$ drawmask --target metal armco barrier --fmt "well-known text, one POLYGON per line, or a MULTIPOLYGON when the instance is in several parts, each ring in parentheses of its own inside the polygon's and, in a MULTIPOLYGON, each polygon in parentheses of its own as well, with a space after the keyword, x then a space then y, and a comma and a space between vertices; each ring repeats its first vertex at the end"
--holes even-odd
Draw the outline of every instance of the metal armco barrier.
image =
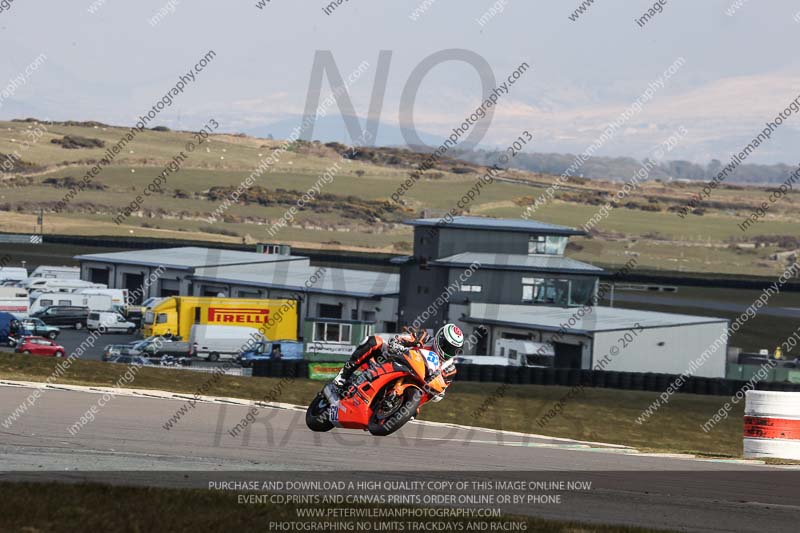
POLYGON ((744 456, 750 458, 774 458, 800 460, 800 393, 790 392, 757 391, 747 391, 744 421, 743 444, 744 456))

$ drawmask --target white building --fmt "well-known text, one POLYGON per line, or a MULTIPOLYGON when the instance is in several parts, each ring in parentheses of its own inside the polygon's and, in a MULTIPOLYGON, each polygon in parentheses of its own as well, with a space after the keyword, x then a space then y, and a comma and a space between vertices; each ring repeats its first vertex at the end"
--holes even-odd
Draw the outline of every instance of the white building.
POLYGON ((560 368, 573 368, 631 372, 646 372, 676 374, 691 372, 697 376, 717 378, 725 377, 728 319, 595 306, 590 308, 573 308, 472 303, 463 321, 480 328, 487 336, 488 345, 493 346, 496 339, 522 339, 552 344, 555 352, 554 366, 560 368))

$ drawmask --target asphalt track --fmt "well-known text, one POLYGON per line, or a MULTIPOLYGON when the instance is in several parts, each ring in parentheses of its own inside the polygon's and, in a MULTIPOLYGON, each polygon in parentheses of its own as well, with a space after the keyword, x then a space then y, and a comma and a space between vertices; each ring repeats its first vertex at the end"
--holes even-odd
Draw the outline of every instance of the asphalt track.
MULTIPOLYGON (((515 505, 506 508, 512 512, 554 519, 638 525, 658 528, 699 531, 796 531, 800 507, 796 504, 800 490, 800 471, 738 463, 699 461, 667 456, 635 455, 623 449, 449 426, 413 423, 391 437, 375 438, 363 432, 338 430, 320 435, 306 430, 303 411, 263 407, 251 429, 234 438, 227 432, 247 414, 248 406, 200 403, 168 431, 162 426, 184 402, 157 398, 117 396, 101 409, 95 420, 73 436, 66 429, 102 396, 86 392, 46 390, 34 407, 8 428, 0 427, 0 479, 29 479, 92 480, 145 485, 194 486, 207 483, 216 471, 225 480, 235 475, 270 474, 282 471, 285 479, 329 473, 358 472, 367 480, 371 471, 392 472, 401 479, 439 479, 469 470, 474 478, 499 480, 516 478, 592 480, 593 490, 567 493, 561 505, 515 505)), ((0 413, 2 420, 31 393, 31 388, 0 386, 0 413)))

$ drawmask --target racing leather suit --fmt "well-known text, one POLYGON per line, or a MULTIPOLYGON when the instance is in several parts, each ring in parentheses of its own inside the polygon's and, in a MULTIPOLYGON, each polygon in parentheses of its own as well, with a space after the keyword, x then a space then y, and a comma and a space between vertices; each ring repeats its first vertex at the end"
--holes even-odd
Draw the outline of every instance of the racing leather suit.
MULTIPOLYGON (((337 379, 344 383, 351 377, 356 368, 371 359, 391 355, 392 349, 392 343, 384 341, 380 336, 369 336, 355 349, 350 358, 345 364, 337 379)), ((455 364, 450 364, 443 367, 444 360, 438 355, 438 364, 432 369, 430 364, 428 368, 432 375, 439 370, 448 387, 452 382, 456 373, 455 364)), ((403 334, 396 337, 397 342, 407 348, 414 347, 436 353, 431 345, 426 345, 419 342, 419 338, 409 334, 403 334)), ((438 396, 433 398, 433 401, 439 401, 443 398, 444 392, 438 396)))

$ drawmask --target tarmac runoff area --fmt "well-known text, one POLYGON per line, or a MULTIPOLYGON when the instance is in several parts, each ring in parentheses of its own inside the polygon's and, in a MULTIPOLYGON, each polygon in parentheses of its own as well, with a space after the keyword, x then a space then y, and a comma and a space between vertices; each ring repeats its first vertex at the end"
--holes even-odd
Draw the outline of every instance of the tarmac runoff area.
MULTIPOLYGON (((413 422, 391 437, 378 438, 361 431, 335 429, 328 433, 314 433, 305 428, 304 408, 281 404, 261 407, 257 421, 235 438, 227 432, 247 414, 252 401, 205 398, 168 431, 162 426, 184 403, 188 396, 156 391, 119 390, 90 423, 72 436, 68 429, 109 388, 58 386, 43 390, 34 407, 7 428, 0 428, 0 476, 5 480, 30 480, 93 481, 135 485, 228 489, 213 484, 255 481, 274 483, 319 483, 352 480, 358 483, 397 483, 381 487, 389 491, 404 487, 439 495, 441 500, 425 502, 434 505, 451 505, 447 483, 467 482, 475 495, 490 484, 518 491, 521 482, 531 488, 565 490, 557 501, 541 499, 504 505, 505 512, 555 519, 697 531, 795 531, 799 514, 800 472, 797 468, 769 466, 750 461, 703 460, 672 454, 642 454, 625 447, 426 422, 413 422), (576 490, 569 490, 567 483, 580 484, 576 490)), ((0 419, 4 420, 39 384, 0 382, 0 419)))

